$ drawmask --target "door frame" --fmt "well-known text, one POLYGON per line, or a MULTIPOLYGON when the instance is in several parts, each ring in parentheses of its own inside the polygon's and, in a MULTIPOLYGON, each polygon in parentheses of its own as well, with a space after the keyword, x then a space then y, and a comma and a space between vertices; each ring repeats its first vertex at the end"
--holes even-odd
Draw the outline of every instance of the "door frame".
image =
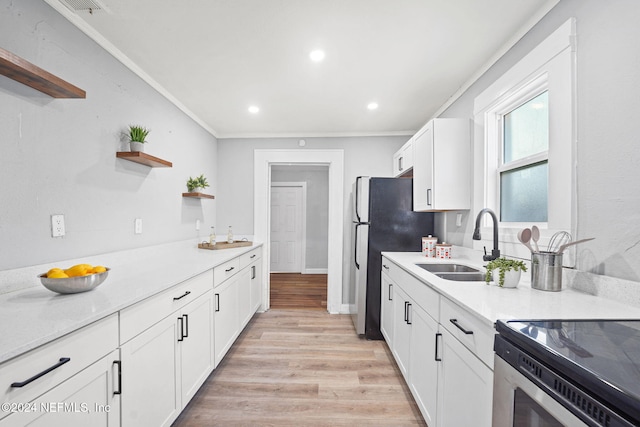
MULTIPOLYGON (((270 191, 272 187, 297 187, 302 188, 301 225, 302 229, 301 231, 300 254, 301 273, 305 275, 306 269, 306 230, 307 220, 306 216, 307 196, 307 182, 271 182, 270 191)), ((269 248, 271 243, 271 229, 269 229, 269 248)), ((269 200, 269 210, 271 213, 271 197, 269 200)))
POLYGON ((270 253, 269 237, 270 233, 270 206, 271 166, 280 164, 313 165, 325 165, 329 166, 328 242, 327 312, 334 314, 340 313, 342 302, 344 217, 344 151, 340 149, 315 150, 299 149, 255 149, 254 154, 254 231, 255 239, 262 242, 266 248, 262 256, 263 302, 263 310, 269 309, 270 283, 269 279, 270 253))

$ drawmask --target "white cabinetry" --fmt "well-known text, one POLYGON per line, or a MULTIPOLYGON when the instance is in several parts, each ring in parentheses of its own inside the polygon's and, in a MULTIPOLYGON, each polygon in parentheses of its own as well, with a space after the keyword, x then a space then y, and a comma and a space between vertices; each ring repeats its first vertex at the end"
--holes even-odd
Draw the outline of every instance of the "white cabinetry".
POLYGON ((212 286, 213 279, 211 270, 120 312, 121 340, 133 334, 133 338, 121 344, 121 353, 123 370, 122 381, 122 426, 150 425, 159 426, 170 425, 175 419, 213 369, 212 286))
POLYGON ((436 118, 427 123, 413 138, 413 195, 414 211, 437 211, 470 209, 471 197, 471 171, 470 156, 471 152, 469 120, 450 118, 436 118))
POLYGON ((119 352, 116 348, 118 328, 117 315, 113 315, 5 363, 0 366, 0 382, 7 386, 0 394, 8 410, 0 411, 0 426, 22 426, 26 425, 39 426, 120 426, 120 415, 119 352))
POLYGON ((237 276, 231 278, 214 288, 214 316, 215 366, 217 367, 232 345, 239 333, 240 318, 238 308, 238 295, 239 281, 237 276))
POLYGON ((437 293, 434 289, 414 277, 387 258, 383 257, 381 314, 383 334, 427 424, 440 427, 464 425, 491 426, 493 378, 493 328, 473 315, 437 293), (393 334, 383 332, 392 329, 393 334), (392 319, 387 324, 384 319, 392 319))
POLYGON ((414 140, 410 139, 394 154, 393 159, 393 174, 395 177, 404 176, 410 176, 411 171, 414 165, 414 156, 413 141, 414 140))

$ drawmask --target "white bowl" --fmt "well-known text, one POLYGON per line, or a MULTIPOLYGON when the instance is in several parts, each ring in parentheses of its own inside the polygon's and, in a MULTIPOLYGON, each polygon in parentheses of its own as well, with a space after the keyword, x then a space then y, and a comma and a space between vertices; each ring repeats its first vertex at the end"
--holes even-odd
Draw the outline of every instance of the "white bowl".
POLYGON ((38 276, 42 282, 43 286, 52 291, 63 294, 71 294, 89 291, 95 288, 103 282, 107 277, 110 269, 108 267, 105 272, 92 274, 85 276, 65 278, 47 278, 45 273, 38 276))

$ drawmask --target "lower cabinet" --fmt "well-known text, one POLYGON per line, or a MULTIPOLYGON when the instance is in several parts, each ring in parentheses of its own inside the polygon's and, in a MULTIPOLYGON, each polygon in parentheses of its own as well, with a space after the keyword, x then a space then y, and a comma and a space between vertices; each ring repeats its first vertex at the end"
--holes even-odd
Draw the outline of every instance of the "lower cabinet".
POLYGON ((122 426, 130 426, 150 425, 157 426, 169 426, 175 419, 213 369, 212 291, 208 291, 187 305, 160 321, 144 332, 121 346, 121 357, 123 369, 122 388, 122 426))
POLYGON ((473 316, 438 294, 427 285, 410 276, 398 271, 398 266, 383 257, 383 264, 391 267, 389 275, 382 271, 381 329, 396 362, 428 426, 491 426, 493 371, 487 364, 489 360, 488 354, 492 351, 492 330, 484 325, 474 323, 473 316))
POLYGON ((261 269, 262 264, 260 260, 256 260, 249 266, 251 286, 250 284, 251 293, 250 291, 251 306, 252 308, 251 310, 252 314, 256 312, 262 305, 262 267, 261 269))
POLYGON ((438 381, 438 395, 444 397, 440 403, 438 410, 438 426, 466 426, 491 427, 492 417, 493 372, 443 327, 442 331, 441 360, 442 367, 438 381))
POLYGON ((120 426, 120 397, 117 378, 118 368, 119 350, 114 351, 67 380, 25 405, 26 402, 20 402, 21 409, 0 421, 0 426, 5 427, 13 426, 54 427, 83 427, 87 426, 106 427, 120 426))
POLYGON ((214 288, 214 341, 215 355, 214 359, 216 368, 232 345, 239 332, 238 287, 239 289, 239 281, 237 275, 235 277, 228 279, 220 285, 214 288))

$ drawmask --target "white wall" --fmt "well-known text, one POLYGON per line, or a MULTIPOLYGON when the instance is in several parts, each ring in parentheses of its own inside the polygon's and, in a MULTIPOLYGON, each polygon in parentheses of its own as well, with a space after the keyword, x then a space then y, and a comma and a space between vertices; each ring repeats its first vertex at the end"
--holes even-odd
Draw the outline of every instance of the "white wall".
MULTIPOLYGON (((640 181, 640 155, 637 120, 640 115, 640 60, 637 43, 640 38, 640 2, 633 0, 617 0, 606 2, 595 0, 562 0, 555 8, 458 100, 444 112, 443 117, 458 117, 473 118, 473 99, 571 16, 576 18, 577 32, 577 181, 578 238, 596 237, 596 241, 578 248, 578 270, 640 282, 640 193, 638 185, 640 181)), ((455 213, 447 214, 447 240, 470 247, 474 217, 483 206, 475 205, 471 212, 464 212, 463 227, 455 227, 455 213)))
POLYGON ((272 182, 305 182, 307 186, 306 221, 305 269, 326 271, 328 267, 328 217, 329 185, 328 166, 295 166, 278 165, 272 167, 271 176, 272 182))
POLYGON ((344 149, 344 223, 343 250, 345 257, 343 272, 343 304, 348 301, 348 284, 350 272, 350 262, 348 256, 351 252, 350 196, 352 184, 357 176, 363 175, 376 176, 392 176, 392 154, 408 140, 409 136, 396 136, 392 137, 349 137, 305 138, 306 144, 304 148, 299 148, 297 138, 218 139, 218 168, 219 184, 217 217, 220 224, 232 224, 238 234, 253 235, 253 150, 258 149, 344 149))
POLYGON ((0 37, 2 47, 87 91, 86 99, 55 99, 0 75, 0 270, 9 269, 172 241, 193 238, 196 243, 195 221, 200 218, 204 236, 215 221, 216 201, 181 198, 188 177, 204 173, 212 184, 211 193, 218 191, 216 175, 218 141, 42 1, 21 2, 0 0, 0 37), (121 149, 121 134, 133 122, 152 128, 146 152, 174 163, 172 168, 153 169, 115 158, 115 153, 121 149), (64 238, 51 238, 50 233, 50 214, 65 214, 67 233, 64 238), (134 218, 143 218, 143 235, 134 235, 134 218))

